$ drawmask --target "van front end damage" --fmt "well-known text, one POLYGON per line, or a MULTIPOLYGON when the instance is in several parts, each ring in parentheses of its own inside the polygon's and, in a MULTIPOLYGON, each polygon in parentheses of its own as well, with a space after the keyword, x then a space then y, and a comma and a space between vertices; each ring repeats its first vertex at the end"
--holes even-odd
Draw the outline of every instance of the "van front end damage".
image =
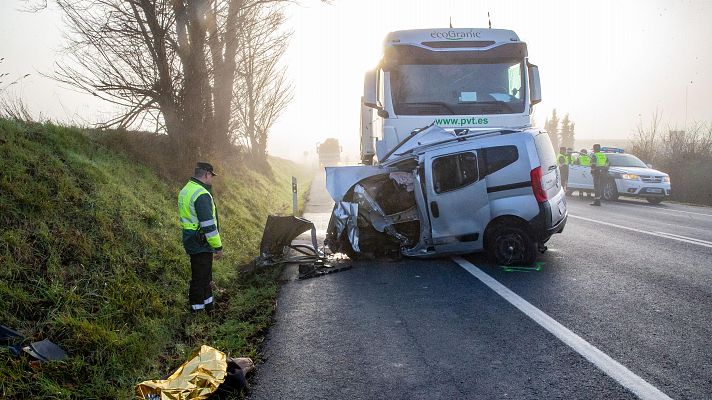
POLYGON ((414 256, 427 254, 426 245, 430 238, 428 216, 422 214, 424 201, 416 165, 408 164, 413 170, 404 170, 394 167, 341 167, 327 168, 327 189, 336 202, 326 234, 326 243, 333 252, 346 253, 350 258, 365 257, 370 258, 383 256, 392 257, 401 255, 414 256))

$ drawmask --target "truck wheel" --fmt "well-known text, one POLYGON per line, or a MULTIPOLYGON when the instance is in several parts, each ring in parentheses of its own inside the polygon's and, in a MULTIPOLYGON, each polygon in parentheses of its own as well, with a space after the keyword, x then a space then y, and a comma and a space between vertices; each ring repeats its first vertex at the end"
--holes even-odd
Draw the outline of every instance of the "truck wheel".
POLYGON ((604 185, 603 189, 602 198, 607 201, 614 201, 618 199, 619 195, 617 189, 616 184, 614 180, 607 180, 604 185))
POLYGON ((654 204, 660 204, 663 200, 663 198, 661 197, 647 197, 646 199, 649 203, 654 204))
POLYGON ((518 226, 513 226, 501 224, 493 229, 488 235, 488 254, 490 258, 498 264, 506 266, 511 265, 531 265, 536 259, 537 244, 530 234, 524 229, 518 226))

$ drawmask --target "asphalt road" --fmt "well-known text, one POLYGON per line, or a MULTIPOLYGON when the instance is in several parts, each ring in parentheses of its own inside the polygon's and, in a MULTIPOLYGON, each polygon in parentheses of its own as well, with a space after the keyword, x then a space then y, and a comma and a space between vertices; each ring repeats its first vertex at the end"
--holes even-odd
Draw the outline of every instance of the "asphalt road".
MULTIPOLYGON (((615 369, 595 365, 588 355, 542 326, 450 258, 431 260, 405 260, 394 262, 355 262, 351 270, 303 281, 294 280, 294 269, 287 269, 274 322, 263 349, 264 360, 253 379, 252 399, 616 399, 638 398, 630 389, 638 384, 616 377, 615 369)), ((564 233, 551 239, 548 252, 539 257, 543 269, 529 272, 507 272, 477 254, 464 258, 549 317, 562 328, 624 367, 634 377, 654 390, 647 398, 712 399, 712 209, 674 204, 649 205, 636 199, 590 207, 587 201, 573 197, 568 199, 570 217, 564 233)), ((312 218, 324 209, 311 209, 312 218)))

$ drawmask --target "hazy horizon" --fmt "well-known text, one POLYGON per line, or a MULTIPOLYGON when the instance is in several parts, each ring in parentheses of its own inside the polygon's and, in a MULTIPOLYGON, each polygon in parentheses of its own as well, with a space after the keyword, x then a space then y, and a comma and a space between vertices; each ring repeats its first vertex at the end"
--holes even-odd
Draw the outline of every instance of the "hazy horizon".
MULTIPOLYGON (((554 107, 562 118, 567 112, 576 124, 576 137, 580 139, 630 139, 639 124, 647 126, 657 111, 664 125, 681 128, 694 122, 712 123, 712 108, 708 106, 705 97, 712 87, 712 52, 704 45, 712 36, 712 1, 609 1, 590 2, 462 1, 428 2, 336 0, 333 5, 311 0, 287 7, 289 19, 286 28, 295 32, 284 59, 295 89, 294 100, 273 128, 268 147, 270 154, 301 161, 305 151, 313 155, 316 144, 328 137, 337 137, 351 160, 358 158, 359 103, 364 72, 376 65, 381 55, 383 39, 387 32, 402 29, 447 27, 451 16, 454 27, 487 27, 487 11, 491 13, 492 27, 514 30, 528 46, 530 61, 540 67, 544 101, 535 107, 535 123, 542 126, 554 107)), ((62 32, 65 28, 58 13, 53 7, 38 14, 17 12, 22 3, 17 0, 0 3, 0 31, 6 40, 0 45, 0 70, 15 78, 28 73, 32 74, 11 89, 22 96, 35 114, 63 122, 72 121, 88 124, 109 116, 112 107, 100 103, 90 95, 81 94, 40 75, 52 73, 54 62, 61 59, 62 32)))

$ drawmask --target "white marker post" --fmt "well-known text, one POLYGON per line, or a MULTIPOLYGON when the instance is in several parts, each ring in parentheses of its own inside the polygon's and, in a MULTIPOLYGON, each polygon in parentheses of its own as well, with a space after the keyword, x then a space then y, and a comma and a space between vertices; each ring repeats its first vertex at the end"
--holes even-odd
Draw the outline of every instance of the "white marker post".
POLYGON ((298 199, 297 195, 298 191, 297 181, 296 177, 292 177, 292 190, 293 210, 293 216, 298 216, 298 199))

